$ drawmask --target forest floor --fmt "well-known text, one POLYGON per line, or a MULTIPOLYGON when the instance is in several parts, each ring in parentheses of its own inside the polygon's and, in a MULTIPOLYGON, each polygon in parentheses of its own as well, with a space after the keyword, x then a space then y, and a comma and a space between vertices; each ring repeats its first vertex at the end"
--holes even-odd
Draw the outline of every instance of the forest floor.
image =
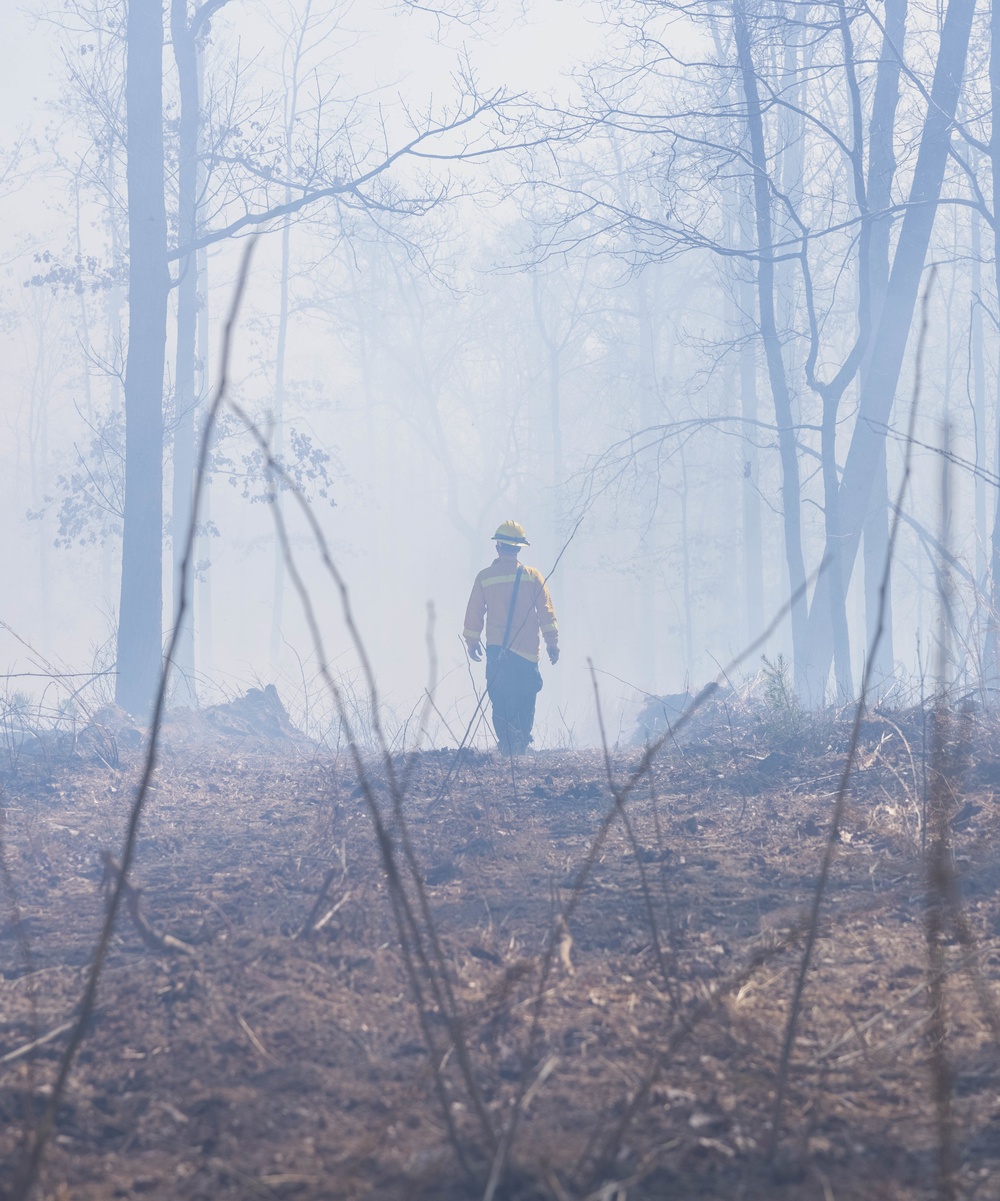
MULTIPOLYGON (((576 1198, 919 1199, 937 1196, 942 1130, 952 1132, 957 1196, 987 1199, 1000 1194, 1000 1056, 990 998, 1000 998, 1000 732, 981 719, 956 719, 949 778, 949 859, 960 896, 940 942, 947 972, 938 1083, 933 1083, 922 821, 928 766, 927 723, 914 713, 866 718, 800 1007, 777 1149, 770 1148, 782 1044, 850 727, 850 716, 788 722, 710 720, 662 751, 617 812, 600 751, 542 751, 513 762, 481 752, 430 751, 398 759, 405 831, 393 817, 389 764, 373 762, 367 798, 349 761, 277 732, 270 739, 203 730, 165 737, 132 868, 148 940, 124 907, 43 1163, 37 1196, 67 1201, 125 1198, 459 1199, 483 1197, 492 1165, 496 1198, 576 1198), (381 805, 401 891, 391 890, 367 802, 381 805), (413 906, 404 945, 393 914, 413 906), (184 946, 155 945, 166 934, 184 946)), ((0 912, 0 1189, 17 1196, 17 1171, 46 1105, 79 1003, 106 902, 107 850, 117 855, 141 767, 141 748, 108 752, 81 739, 70 752, 23 755, 2 780, 3 889, 0 912)), ((618 789, 641 761, 641 748, 613 753, 610 775, 618 789)))

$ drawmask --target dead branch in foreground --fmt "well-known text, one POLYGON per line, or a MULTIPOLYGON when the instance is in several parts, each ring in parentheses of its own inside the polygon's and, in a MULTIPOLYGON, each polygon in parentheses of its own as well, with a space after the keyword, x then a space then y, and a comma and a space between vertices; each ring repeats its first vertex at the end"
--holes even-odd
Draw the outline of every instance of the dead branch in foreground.
POLYGON ((101 882, 102 889, 106 891, 115 886, 121 886, 130 917, 144 944, 149 949, 158 953, 169 953, 174 952, 190 955, 195 955, 194 948, 172 935, 159 933, 143 915, 140 908, 142 890, 124 878, 121 865, 111 852, 104 850, 101 856, 104 871, 101 882))

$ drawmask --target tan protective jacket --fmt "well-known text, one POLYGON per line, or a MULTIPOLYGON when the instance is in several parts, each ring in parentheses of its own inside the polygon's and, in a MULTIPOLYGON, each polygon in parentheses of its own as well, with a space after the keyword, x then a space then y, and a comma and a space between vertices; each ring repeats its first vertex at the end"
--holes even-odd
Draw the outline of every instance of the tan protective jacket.
POLYGON ((512 557, 503 555, 477 575, 466 610, 464 636, 469 643, 481 638, 485 621, 485 640, 487 645, 502 646, 518 567, 522 568, 510 631, 509 649, 524 658, 537 663, 540 649, 539 632, 543 635, 547 645, 558 645, 558 629, 551 599, 543 577, 535 568, 520 564, 512 557))

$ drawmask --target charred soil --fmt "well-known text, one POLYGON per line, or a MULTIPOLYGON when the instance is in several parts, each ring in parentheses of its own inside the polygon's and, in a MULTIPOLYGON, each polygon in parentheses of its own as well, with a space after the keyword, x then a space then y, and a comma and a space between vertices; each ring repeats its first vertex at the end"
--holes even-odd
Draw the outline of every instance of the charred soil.
MULTIPOLYGON (((125 907, 43 1165, 39 1196, 89 1201, 111 1198, 473 1198, 636 1198, 921 1199, 936 1196, 941 1114, 950 1108, 959 1196, 993 1199, 1000 1188, 1000 1060, 988 1000, 1000 972, 999 828, 1000 734, 985 722, 956 718, 949 778, 951 855, 967 937, 948 936, 946 1006, 949 1096, 930 1078, 923 817, 928 775, 924 721, 913 713, 866 721, 801 1006, 777 1151, 769 1156, 782 1040, 844 754, 849 718, 782 731, 724 724, 667 747, 617 811, 602 753, 545 751, 512 762, 484 752, 426 752, 371 764, 368 799, 349 761, 293 740, 241 738, 218 729, 168 741, 161 753, 133 867, 135 913, 164 945, 152 943, 125 907), (392 852, 415 872, 407 894, 443 965, 408 963, 368 801, 382 805, 392 852), (405 831, 391 807, 391 772, 403 781, 405 831)), ((104 911, 108 850, 116 854, 139 772, 140 748, 95 755, 84 745, 20 762, 3 783, 3 904, 0 919, 0 1187, 9 1190, 49 1097, 104 911)), ((639 749, 612 755, 611 778, 618 788, 642 757, 639 749)))

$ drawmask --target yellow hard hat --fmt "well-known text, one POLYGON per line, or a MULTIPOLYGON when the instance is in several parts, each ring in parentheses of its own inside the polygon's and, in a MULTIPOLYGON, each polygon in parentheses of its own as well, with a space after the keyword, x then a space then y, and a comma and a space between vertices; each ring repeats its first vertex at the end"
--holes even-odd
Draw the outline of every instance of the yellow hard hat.
POLYGON ((499 525, 492 540, 514 545, 529 545, 523 527, 515 521, 508 520, 499 525))

